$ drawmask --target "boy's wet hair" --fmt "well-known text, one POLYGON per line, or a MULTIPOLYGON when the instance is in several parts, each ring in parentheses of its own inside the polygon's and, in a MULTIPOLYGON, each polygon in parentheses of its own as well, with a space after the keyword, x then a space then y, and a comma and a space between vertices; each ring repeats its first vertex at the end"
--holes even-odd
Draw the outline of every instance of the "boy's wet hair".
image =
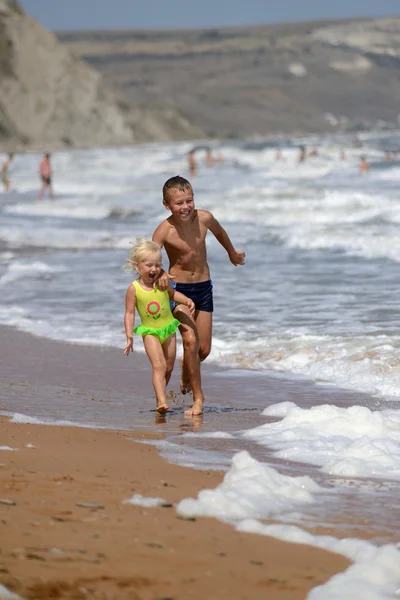
POLYGON ((124 270, 130 272, 137 271, 136 267, 150 258, 155 256, 159 256, 160 260, 162 256, 160 247, 157 243, 150 240, 140 238, 136 240, 136 241, 124 266, 124 270))
POLYGON ((169 197, 171 189, 177 189, 181 191, 185 191, 187 189, 193 189, 189 181, 183 177, 178 175, 173 177, 172 177, 166 181, 163 187, 162 194, 163 192, 163 203, 168 204, 169 197))

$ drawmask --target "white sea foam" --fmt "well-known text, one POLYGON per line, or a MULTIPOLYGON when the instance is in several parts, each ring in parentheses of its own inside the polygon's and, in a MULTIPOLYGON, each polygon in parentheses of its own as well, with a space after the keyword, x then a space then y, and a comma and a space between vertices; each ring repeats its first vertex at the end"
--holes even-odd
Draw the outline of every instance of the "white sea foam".
POLYGON ((185 517, 202 516, 215 516, 221 520, 231 522, 246 518, 265 518, 282 513, 299 505, 315 502, 314 494, 319 490, 319 486, 308 477, 289 477, 278 473, 275 469, 252 458, 246 450, 238 453, 233 457, 231 467, 220 486, 213 490, 200 490, 197 500, 191 499, 184 499, 178 504, 177 509, 178 514, 185 517))
POLYGON ((31 203, 27 204, 22 203, 6 206, 4 212, 11 214, 43 217, 43 216, 76 218, 83 219, 103 219, 109 216, 111 210, 106 206, 98 206, 92 201, 83 206, 80 204, 81 200, 63 198, 63 199, 56 203, 52 201, 45 200, 38 203, 31 203))
POLYGON ((16 281, 22 278, 30 277, 35 278, 39 276, 44 279, 51 275, 55 271, 52 267, 41 261, 37 261, 31 262, 17 260, 8 265, 7 273, 0 277, 0 285, 16 281))
MULTIPOLYGON (((400 335, 360 336, 356 332, 350 335, 320 336, 307 334, 302 331, 290 330, 285 332, 285 336, 274 335, 266 329, 265 334, 246 341, 240 335, 236 340, 228 341, 214 337, 211 359, 244 368, 285 371, 307 376, 312 380, 329 382, 356 390, 390 399, 398 399, 400 387, 400 372, 398 368, 400 364, 400 335)), ((348 333, 352 331, 349 322, 348 333)))
POLYGON ((11 416, 10 421, 11 423, 26 424, 31 424, 57 426, 77 427, 102 429, 103 427, 87 423, 76 422, 67 420, 59 419, 53 419, 45 417, 38 417, 26 415, 19 413, 15 413, 11 416))
POLYGON ((143 496, 139 494, 134 494, 130 499, 126 499, 121 502, 124 504, 130 504, 143 507, 148 508, 160 507, 169 505, 169 503, 164 499, 157 497, 149 497, 143 496))
POLYGON ((283 525, 267 525, 250 518, 239 523, 237 527, 238 531, 253 533, 270 536, 289 542, 310 545, 343 555, 355 563, 343 572, 334 576, 325 584, 312 589, 307 596, 307 600, 352 600, 356 598, 362 598, 366 600, 384 600, 395 596, 400 586, 400 553, 394 544, 377 547, 367 541, 354 538, 337 539, 331 536, 315 536, 295 526, 283 525))
POLYGON ((263 411, 262 415, 282 418, 279 422, 270 422, 244 432, 242 436, 256 441, 260 444, 273 449, 275 456, 288 460, 318 465, 323 472, 338 476, 353 477, 373 477, 395 479, 400 479, 400 412, 394 410, 372 411, 366 407, 356 406, 345 408, 329 405, 315 406, 309 409, 303 409, 292 403, 286 402, 270 406, 263 411))
POLYGON ((233 439, 234 437, 233 435, 227 432, 217 431, 213 432, 198 433, 194 432, 188 432, 184 434, 184 437, 194 437, 194 438, 198 437, 214 439, 233 439))
POLYGON ((22 600, 24 599, 20 596, 9 590, 4 585, 0 584, 0 599, 3 600, 22 600))
MULTIPOLYGON (((197 499, 187 498, 177 504, 177 514, 187 518, 199 516, 215 517, 220 520, 234 524, 238 531, 267 535, 290 542, 311 545, 344 555, 355 563, 345 571, 335 576, 324 585, 314 588, 308 595, 308 600, 336 600, 360 598, 367 598, 371 600, 383 600, 394 595, 400 584, 400 553, 394 544, 378 547, 364 540, 350 538, 340 539, 330 536, 318 536, 307 532, 296 526, 284 524, 266 525, 257 519, 282 516, 288 509, 315 501, 321 488, 307 476, 302 478, 283 476, 273 469, 251 458, 247 452, 240 452, 233 457, 231 467, 221 484, 213 490, 200 490, 197 499)), ((280 413, 291 409, 287 405, 280 413)))

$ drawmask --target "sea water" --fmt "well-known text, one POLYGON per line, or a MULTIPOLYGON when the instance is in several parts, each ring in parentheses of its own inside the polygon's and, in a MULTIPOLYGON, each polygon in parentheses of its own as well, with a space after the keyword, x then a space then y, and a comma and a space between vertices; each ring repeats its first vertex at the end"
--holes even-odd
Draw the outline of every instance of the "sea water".
MULTIPOLYGON (((174 428, 174 410, 165 430, 167 437, 157 445, 167 459, 201 468, 226 468, 228 480, 218 489, 180 508, 190 514, 213 514, 244 529, 295 539, 297 524, 347 527, 349 522, 369 520, 368 529, 377 527, 377 542, 386 542, 385 534, 399 528, 400 446, 400 314, 398 294, 400 251, 400 160, 383 161, 383 149, 400 143, 396 136, 364 135, 362 148, 352 149, 350 138, 291 139, 287 141, 210 143, 223 157, 223 163, 207 169, 202 148, 198 149, 199 172, 193 180, 196 207, 210 210, 227 230, 236 248, 246 252, 246 266, 235 268, 211 233, 207 241, 215 298, 213 349, 207 361, 222 369, 217 375, 221 389, 232 372, 238 380, 261 382, 267 376, 276 382, 273 398, 247 390, 233 412, 224 414, 208 408, 200 425, 190 428, 174 428), (288 383, 313 386, 313 392, 298 406, 288 391, 288 383), (319 155, 297 163, 299 144, 318 145, 319 155), (362 177, 357 173, 360 155, 367 154, 372 170, 362 177), (263 531, 262 519, 280 519, 285 529, 263 531), (279 142, 284 160, 275 162, 275 148, 279 142), (379 501, 386 505, 384 513, 376 508, 379 501), (346 149, 346 161, 340 158, 341 149, 346 149)), ((174 143, 115 149, 77 150, 53 153, 55 200, 37 201, 39 154, 17 155, 11 170, 12 192, 0 195, 0 322, 40 336, 82 344, 123 347, 125 339, 121 324, 124 294, 131 277, 121 270, 135 237, 148 237, 168 213, 162 205, 161 188, 166 179, 178 173, 187 177, 187 155, 192 143, 174 143)), ((377 575, 376 599, 400 587, 400 563, 392 543, 381 563, 395 565, 390 573, 377 575)), ((367 562, 360 580, 381 560, 368 545, 347 552, 350 557, 367 562)), ((95 425, 114 426, 111 414, 107 415, 95 425)), ((33 420, 36 415, 14 415, 14 421, 33 420)), ((345 597, 340 590, 322 597, 345 597)), ((333 547, 336 542, 327 539, 325 547, 333 547)), ((54 416, 48 406, 49 423, 54 416)))

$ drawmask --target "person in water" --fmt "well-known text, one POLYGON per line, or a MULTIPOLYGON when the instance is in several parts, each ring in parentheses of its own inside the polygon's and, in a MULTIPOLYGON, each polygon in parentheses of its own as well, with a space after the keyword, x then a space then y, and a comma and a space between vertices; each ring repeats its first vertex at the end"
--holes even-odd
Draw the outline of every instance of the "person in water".
POLYGON ((369 172, 370 168, 370 166, 365 156, 361 156, 360 162, 359 165, 359 172, 362 176, 362 174, 366 174, 369 172))
POLYGON ((54 198, 54 194, 52 184, 52 169, 50 161, 50 154, 46 153, 40 163, 39 168, 39 173, 42 183, 38 199, 42 199, 47 188, 48 189, 50 198, 53 200, 54 198))
POLYGON ((127 288, 124 322, 127 343, 124 350, 126 356, 133 351, 133 333, 142 334, 144 347, 152 366, 152 381, 156 397, 156 411, 164 414, 168 409, 166 394, 166 387, 170 379, 174 365, 176 353, 176 332, 181 322, 173 317, 170 306, 170 300, 186 307, 189 314, 193 317, 195 309, 194 302, 179 292, 175 290, 169 285, 165 291, 161 291, 156 283, 161 271, 162 264, 161 249, 159 245, 149 240, 139 240, 133 247, 125 267, 128 271, 136 271, 140 276, 127 288), (135 307, 141 319, 141 324, 134 329, 135 314, 135 307))
POLYGON ((9 153, 6 159, 3 163, 1 167, 1 178, 4 188, 5 192, 9 191, 10 187, 10 183, 8 170, 11 163, 13 159, 13 153, 9 153))
POLYGON ((190 176, 192 177, 197 175, 197 165, 195 155, 195 151, 191 150, 188 155, 188 164, 190 176))
POLYGON ((156 229, 153 235, 153 241, 165 248, 169 261, 169 274, 163 273, 158 282, 159 289, 167 289, 173 279, 172 286, 195 302, 195 315, 191 315, 186 307, 178 306, 174 308, 174 314, 179 310, 177 317, 181 323, 180 329, 184 351, 181 374, 181 393, 193 392, 192 415, 202 414, 204 402, 201 384, 200 362, 206 359, 211 350, 212 334, 213 288, 207 259, 206 236, 209 230, 226 251, 231 263, 235 266, 245 264, 245 253, 236 251, 226 231, 208 210, 195 210, 193 189, 189 181, 178 175, 167 180, 163 187, 163 205, 171 214, 156 229))
POLYGON ((302 144, 299 148, 298 159, 297 159, 299 163, 300 163, 304 162, 307 156, 306 147, 303 145, 302 144))

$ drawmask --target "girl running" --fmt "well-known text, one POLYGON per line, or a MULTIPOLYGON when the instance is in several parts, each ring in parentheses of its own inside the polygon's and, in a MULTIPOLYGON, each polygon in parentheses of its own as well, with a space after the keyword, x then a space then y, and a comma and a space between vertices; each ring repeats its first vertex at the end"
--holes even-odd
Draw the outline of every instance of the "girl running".
POLYGON ((170 306, 170 301, 187 306, 193 318, 195 309, 194 302, 181 293, 174 290, 170 284, 166 291, 160 291, 157 282, 162 266, 161 248, 158 244, 149 240, 139 240, 133 247, 125 268, 130 271, 135 271, 140 275, 128 288, 126 294, 126 307, 124 321, 127 343, 123 353, 127 356, 133 349, 133 333, 142 334, 144 347, 152 366, 152 381, 156 397, 156 410, 160 413, 165 413, 168 409, 166 394, 166 387, 170 379, 174 365, 176 353, 176 331, 181 323, 173 317, 170 306), (134 329, 135 307, 141 319, 141 324, 134 329))

